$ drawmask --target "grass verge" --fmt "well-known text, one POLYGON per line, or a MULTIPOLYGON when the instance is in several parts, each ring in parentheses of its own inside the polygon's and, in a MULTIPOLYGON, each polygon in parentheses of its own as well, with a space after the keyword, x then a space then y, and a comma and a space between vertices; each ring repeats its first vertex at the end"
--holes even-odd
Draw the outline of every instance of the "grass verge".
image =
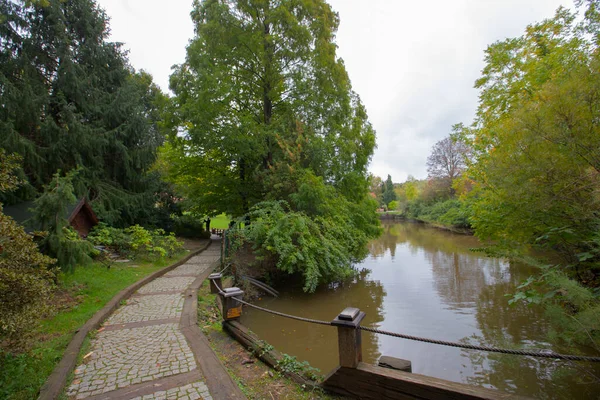
POLYGON ((138 261, 121 264, 114 264, 109 268, 101 264, 93 264, 75 269, 71 274, 60 274, 57 291, 51 301, 56 305, 56 313, 42 320, 39 327, 32 331, 18 349, 7 343, 0 343, 0 399, 23 400, 37 398, 40 389, 54 368, 62 358, 64 352, 74 333, 121 290, 156 271, 185 257, 190 252, 184 251, 174 257, 153 262, 142 262, 138 261))
POLYGON ((222 214, 215 217, 211 218, 211 225, 210 223, 211 228, 220 229, 227 229, 229 226, 230 219, 224 214, 222 214))

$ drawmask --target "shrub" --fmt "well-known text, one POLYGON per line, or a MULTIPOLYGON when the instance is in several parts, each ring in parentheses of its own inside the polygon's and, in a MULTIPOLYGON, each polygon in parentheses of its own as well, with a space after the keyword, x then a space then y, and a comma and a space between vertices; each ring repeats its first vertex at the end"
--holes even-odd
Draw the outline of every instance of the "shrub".
POLYGON ((3 214, 0 204, 0 337, 16 338, 25 332, 31 329, 31 325, 39 319, 39 315, 50 310, 45 301, 51 293, 55 276, 54 272, 49 268, 56 261, 41 254, 31 236, 11 218, 3 214))
POLYGON ((160 229, 154 230, 148 230, 138 225, 131 226, 125 229, 119 229, 107 226, 106 224, 101 223, 93 229, 88 238, 94 245, 103 246, 124 256, 132 258, 158 259, 166 257, 170 257, 182 249, 183 243, 175 238, 174 232, 167 234, 164 230, 160 229))
POLYGON ((204 225, 203 221, 199 218, 191 214, 184 214, 182 215, 173 217, 174 223, 174 231, 177 236, 189 238, 210 238, 210 232, 204 231, 204 225))
MULTIPOLYGON (((41 254, 31 236, 11 218, 5 215, 0 204, 0 338, 22 338, 27 331, 31 331, 32 325, 39 320, 39 315, 47 312, 50 308, 45 301, 51 293, 55 276, 54 272, 50 268, 55 260, 41 254)), ((18 186, 19 182, 14 176, 13 172, 18 167, 19 157, 14 155, 8 156, 0 148, 0 192, 12 191, 18 186)))

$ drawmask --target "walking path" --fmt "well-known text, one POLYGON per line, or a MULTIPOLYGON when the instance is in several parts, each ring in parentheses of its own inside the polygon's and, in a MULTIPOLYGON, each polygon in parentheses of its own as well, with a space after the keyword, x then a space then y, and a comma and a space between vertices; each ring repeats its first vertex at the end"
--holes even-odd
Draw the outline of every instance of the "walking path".
POLYGON ((102 327, 91 341, 90 355, 75 369, 73 383, 67 390, 68 398, 94 400, 109 399, 136 400, 161 399, 212 400, 244 398, 210 348, 206 339, 197 327, 197 290, 219 259, 220 247, 218 241, 187 262, 142 287, 107 319, 102 327))

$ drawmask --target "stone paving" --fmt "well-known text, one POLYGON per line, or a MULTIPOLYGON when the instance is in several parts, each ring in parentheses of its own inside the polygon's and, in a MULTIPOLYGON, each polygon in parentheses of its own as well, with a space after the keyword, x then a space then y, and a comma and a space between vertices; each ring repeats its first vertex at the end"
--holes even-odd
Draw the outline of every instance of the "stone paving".
POLYGON ((104 324, 109 325, 138 322, 180 317, 182 312, 184 299, 182 294, 158 294, 149 296, 135 297, 128 299, 125 306, 119 308, 104 324))
POLYGON ((206 262, 200 263, 195 264, 187 263, 178 267, 164 275, 166 277, 174 277, 182 275, 196 275, 200 273, 206 269, 206 262))
MULTIPOLYGON (((75 369, 73 382, 67 389, 67 396, 72 399, 81 399, 102 394, 102 398, 111 398, 111 392, 115 393, 115 397, 123 398, 123 391, 117 391, 134 385, 143 385, 159 379, 175 376, 197 370, 195 357, 179 327, 179 323, 159 320, 181 318, 184 301, 183 292, 195 281, 195 277, 177 275, 203 274, 211 265, 219 259, 219 244, 214 244, 206 250, 164 276, 156 279, 139 289, 135 296, 127 300, 104 324, 112 329, 100 330, 91 341, 91 352, 84 358, 84 363, 75 369), (144 326, 118 326, 122 324, 144 322, 144 326), (167 292, 180 291, 181 293, 160 294, 167 292)), ((213 400, 204 382, 196 380, 170 390, 158 391, 148 395, 135 397, 136 400, 159 399, 213 400)), ((182 383, 189 379, 184 374, 182 383)))
POLYGON ((152 394, 133 398, 132 400, 169 400, 173 399, 182 400, 194 400, 199 399, 208 400, 212 400, 207 387, 203 382, 198 382, 164 391, 158 391, 152 394))
MULTIPOLYGON (((167 277, 162 277, 155 280, 146 285, 137 292, 140 294, 159 292, 164 292, 178 290, 182 292, 190 285, 192 284, 195 279, 194 277, 176 277, 171 276, 167 277)), ((194 274, 197 275, 202 271, 206 269, 206 265, 201 271, 194 274)))

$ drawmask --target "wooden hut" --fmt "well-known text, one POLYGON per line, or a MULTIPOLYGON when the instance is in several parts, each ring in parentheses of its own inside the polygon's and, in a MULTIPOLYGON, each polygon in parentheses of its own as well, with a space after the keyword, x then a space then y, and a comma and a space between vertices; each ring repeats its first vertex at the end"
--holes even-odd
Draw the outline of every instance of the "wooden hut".
MULTIPOLYGON (((98 224, 98 218, 85 198, 81 198, 79 201, 68 206, 64 216, 72 227, 78 232, 81 237, 86 237, 94 226, 98 224)), ((29 201, 10 206, 5 206, 3 212, 12 218, 18 223, 24 226, 27 232, 31 232, 42 229, 41 227, 32 225, 31 220, 33 213, 29 210, 34 207, 33 201, 29 201)))

